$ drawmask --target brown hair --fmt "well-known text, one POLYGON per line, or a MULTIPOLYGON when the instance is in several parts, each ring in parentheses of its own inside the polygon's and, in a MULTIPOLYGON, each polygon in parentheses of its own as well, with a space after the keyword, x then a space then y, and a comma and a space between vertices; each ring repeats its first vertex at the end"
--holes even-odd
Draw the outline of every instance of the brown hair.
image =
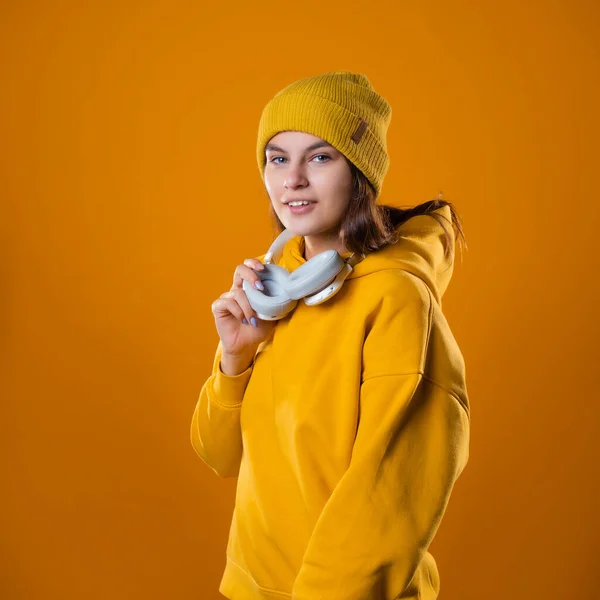
MULTIPOLYGON (((448 204, 452 219, 451 224, 454 228, 462 255, 463 244, 467 248, 466 242, 460 218, 452 203, 442 199, 441 193, 434 199, 410 208, 403 208, 386 205, 376 204, 376 191, 363 173, 350 161, 345 157, 352 171, 353 191, 351 200, 340 225, 340 235, 344 246, 351 252, 366 253, 373 252, 398 241, 399 236, 397 228, 412 217, 428 214, 437 220, 444 230, 446 242, 445 253, 446 258, 452 252, 450 235, 442 222, 448 218, 432 212, 448 204)), ((270 203, 270 213, 275 231, 277 235, 285 229, 270 203)))

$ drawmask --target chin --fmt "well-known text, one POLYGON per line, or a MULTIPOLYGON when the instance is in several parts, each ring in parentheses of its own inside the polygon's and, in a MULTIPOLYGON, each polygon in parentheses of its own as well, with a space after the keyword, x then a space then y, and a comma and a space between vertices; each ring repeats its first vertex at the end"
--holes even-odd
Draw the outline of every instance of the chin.
POLYGON ((282 222, 285 228, 292 233, 297 236, 308 236, 318 234, 321 228, 309 224, 293 223, 295 222, 287 223, 283 221, 282 222))
POLYGON ((304 219, 299 217, 293 218, 295 217, 283 219, 279 216, 280 221, 287 230, 298 236, 313 236, 321 234, 324 232, 329 231, 332 226, 317 219, 313 218, 304 219))

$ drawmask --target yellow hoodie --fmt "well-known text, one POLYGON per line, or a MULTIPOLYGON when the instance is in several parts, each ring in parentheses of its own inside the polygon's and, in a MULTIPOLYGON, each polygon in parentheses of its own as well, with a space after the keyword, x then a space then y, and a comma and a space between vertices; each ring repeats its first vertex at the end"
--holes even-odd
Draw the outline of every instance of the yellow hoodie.
MULTIPOLYGON (((219 591, 230 600, 278 599, 309 600, 435 600, 440 590, 437 563, 427 550, 439 526, 455 482, 468 461, 470 423, 463 357, 440 306, 453 271, 454 235, 449 219, 445 224, 453 240, 450 259, 444 259, 443 230, 433 217, 421 214, 400 226, 400 241, 367 255, 354 269, 337 295, 319 306, 306 306, 301 300, 291 314, 278 322, 270 338, 259 346, 252 365, 243 373, 229 377, 220 370, 221 342, 217 347, 211 376, 205 381, 192 417, 191 442, 199 457, 221 477, 238 477, 235 504, 226 554, 226 564, 219 591)), ((302 236, 289 240, 278 263, 291 271, 304 263, 302 236)), ((437 211, 450 219, 447 205, 437 211)))

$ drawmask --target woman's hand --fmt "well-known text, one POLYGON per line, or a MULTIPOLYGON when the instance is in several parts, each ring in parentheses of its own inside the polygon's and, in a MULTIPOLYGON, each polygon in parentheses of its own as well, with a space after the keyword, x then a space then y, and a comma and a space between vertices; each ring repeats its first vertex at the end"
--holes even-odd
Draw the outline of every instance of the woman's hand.
POLYGON ((242 281, 246 280, 257 289, 256 282, 260 283, 260 279, 256 272, 264 269, 263 265, 258 259, 249 258, 235 268, 232 287, 212 303, 212 309, 218 334, 221 340, 223 356, 235 360, 237 364, 246 363, 250 364, 261 342, 267 339, 276 324, 276 321, 266 321, 258 318, 256 313, 250 305, 242 286, 242 281))

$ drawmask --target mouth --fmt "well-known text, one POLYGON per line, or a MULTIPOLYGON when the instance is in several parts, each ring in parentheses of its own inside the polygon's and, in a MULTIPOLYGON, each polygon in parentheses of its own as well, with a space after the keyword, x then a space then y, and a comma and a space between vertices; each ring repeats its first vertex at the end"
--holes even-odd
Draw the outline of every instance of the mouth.
POLYGON ((309 202, 308 204, 294 205, 290 205, 290 203, 286 203, 286 207, 289 209, 292 214, 302 214, 308 212, 313 209, 316 202, 309 202))
POLYGON ((288 205, 293 202, 300 202, 304 203, 307 202, 312 204, 317 202, 315 201, 294 199, 293 199, 291 200, 287 200, 283 202, 286 205, 288 205))

